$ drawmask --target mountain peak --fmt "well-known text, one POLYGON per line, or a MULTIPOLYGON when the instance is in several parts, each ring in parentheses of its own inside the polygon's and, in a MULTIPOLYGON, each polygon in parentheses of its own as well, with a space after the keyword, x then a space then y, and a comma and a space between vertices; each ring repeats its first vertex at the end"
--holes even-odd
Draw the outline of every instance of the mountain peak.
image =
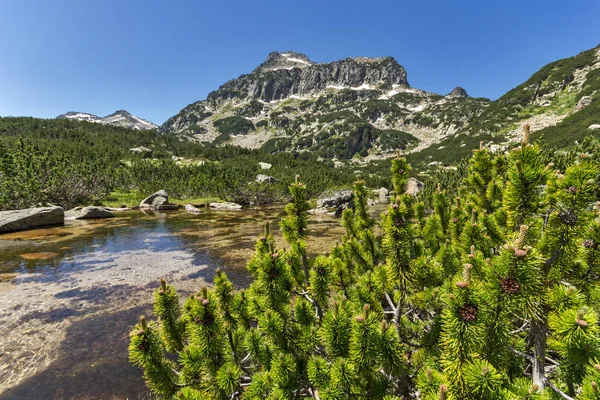
POLYGON ((265 62, 259 66, 260 69, 267 70, 289 69, 298 68, 303 68, 315 64, 304 54, 290 51, 282 52, 274 51, 269 54, 265 62))
POLYGON ((60 115, 56 119, 66 119, 113 125, 138 130, 148 130, 157 129, 158 126, 149 121, 137 117, 125 110, 118 110, 113 113, 104 117, 99 117, 93 114, 88 113, 71 111, 60 115))
POLYGON ((468 98, 469 96, 467 92, 464 88, 460 87, 455 87, 447 96, 451 97, 455 97, 468 98))

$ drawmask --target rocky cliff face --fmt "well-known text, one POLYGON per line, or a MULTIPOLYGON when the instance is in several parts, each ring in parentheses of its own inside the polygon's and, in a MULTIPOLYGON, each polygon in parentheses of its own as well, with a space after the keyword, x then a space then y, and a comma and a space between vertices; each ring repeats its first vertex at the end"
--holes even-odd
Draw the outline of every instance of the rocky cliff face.
POLYGON ((217 90, 208 94, 208 100, 212 106, 217 106, 225 101, 234 100, 260 100, 266 102, 285 99, 294 95, 299 96, 322 91, 328 88, 347 88, 390 89, 394 85, 408 85, 404 68, 394 59, 390 57, 382 58, 350 58, 330 63, 317 64, 310 61, 307 56, 299 53, 287 52, 283 53, 273 52, 268 56, 266 61, 248 75, 243 75, 226 83, 217 90))
POLYGON ((161 126, 160 131, 219 145, 226 143, 251 148, 262 148, 267 151, 312 151, 326 158, 352 158, 357 154, 367 159, 388 157, 398 149, 408 153, 432 148, 439 143, 440 152, 452 140, 459 149, 477 137, 498 143, 516 138, 510 133, 522 121, 530 122, 534 130, 556 123, 576 110, 575 105, 584 94, 593 99, 600 87, 599 69, 600 49, 596 48, 571 58, 549 64, 521 85, 494 102, 487 99, 470 97, 464 88, 457 87, 445 96, 409 87, 406 70, 393 58, 349 58, 328 63, 315 63, 304 54, 292 52, 271 52, 265 61, 250 73, 228 82, 209 94, 207 99, 189 105, 161 126))
POLYGON ((105 117, 99 117, 93 114, 78 112, 69 112, 59 115, 56 119, 66 119, 83 121, 106 124, 139 130, 150 130, 157 129, 158 126, 149 121, 137 117, 124 110, 119 110, 105 117))

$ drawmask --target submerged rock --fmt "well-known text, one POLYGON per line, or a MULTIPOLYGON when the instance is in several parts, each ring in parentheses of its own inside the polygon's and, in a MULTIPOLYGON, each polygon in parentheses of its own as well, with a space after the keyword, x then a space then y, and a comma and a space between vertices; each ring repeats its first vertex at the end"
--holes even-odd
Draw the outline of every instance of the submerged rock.
POLYGON ((0 233, 12 232, 33 229, 48 226, 64 225, 64 210, 60 207, 52 206, 10 211, 4 211, 0 212, 0 233))
POLYGON ((70 219, 82 220, 85 219, 93 219, 110 218, 114 216, 110 211, 103 207, 89 206, 87 207, 78 207, 68 211, 65 214, 65 218, 70 219))
POLYGON ((193 205, 191 204, 186 204, 184 208, 186 212, 192 213, 196 213, 196 214, 201 212, 202 211, 193 205))
POLYGON ((317 215, 321 215, 328 214, 329 212, 327 208, 320 207, 322 208, 317 208, 309 209, 308 212, 310 214, 317 215))
POLYGON ((228 202, 214 202, 209 204, 209 205, 211 209, 222 210, 238 210, 242 208, 242 205, 236 203, 228 202))

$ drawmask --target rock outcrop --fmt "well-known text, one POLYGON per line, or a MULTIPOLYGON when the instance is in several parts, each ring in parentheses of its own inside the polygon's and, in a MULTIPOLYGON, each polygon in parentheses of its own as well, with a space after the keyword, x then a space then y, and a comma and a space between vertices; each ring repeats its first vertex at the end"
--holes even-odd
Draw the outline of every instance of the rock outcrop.
POLYGON ((171 210, 179 208, 177 205, 170 204, 168 200, 168 196, 167 192, 163 190, 159 190, 146 198, 141 202, 139 207, 142 209, 165 210, 171 210))
POLYGON ((468 98, 469 96, 467 92, 464 88, 460 87, 455 87, 447 96, 451 97, 468 98))
POLYGON ((115 216, 110 211, 103 207, 91 206, 86 207, 78 207, 68 211, 65 214, 65 218, 68 219, 82 220, 87 219, 95 219, 110 218, 115 216))
POLYGON ((10 211, 4 211, 0 212, 0 233, 4 233, 27 230, 43 227, 62 225, 64 224, 64 210, 60 207, 40 207, 38 208, 34 208, 10 211))
POLYGON ((263 174, 258 174, 255 180, 256 183, 268 183, 270 184, 278 182, 278 180, 272 176, 265 175, 263 174))

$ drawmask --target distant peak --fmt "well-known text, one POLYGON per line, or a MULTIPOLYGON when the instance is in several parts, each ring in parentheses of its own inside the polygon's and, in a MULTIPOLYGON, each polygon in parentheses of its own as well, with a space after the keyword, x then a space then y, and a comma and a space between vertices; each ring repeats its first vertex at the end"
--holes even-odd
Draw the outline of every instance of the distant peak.
POLYGON ((460 87, 455 87, 447 96, 453 97, 457 97, 468 98, 469 96, 467 92, 464 88, 460 87))

